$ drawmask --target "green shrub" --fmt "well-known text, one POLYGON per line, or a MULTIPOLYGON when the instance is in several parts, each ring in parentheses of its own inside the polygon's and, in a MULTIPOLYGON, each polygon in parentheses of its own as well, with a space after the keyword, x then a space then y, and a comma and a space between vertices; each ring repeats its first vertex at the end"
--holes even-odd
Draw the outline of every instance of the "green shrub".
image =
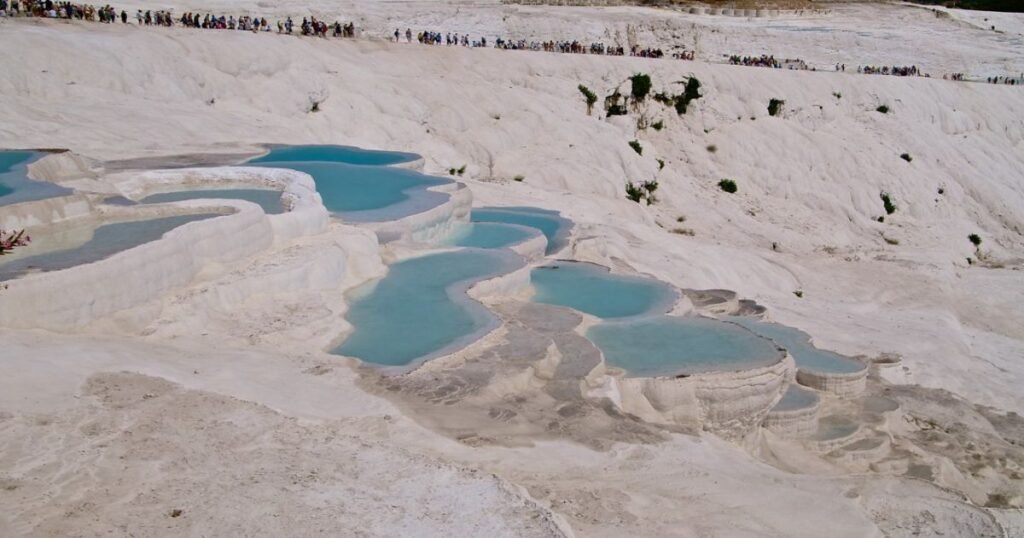
POLYGON ((733 180, 729 179, 722 179, 717 183, 721 190, 728 193, 736 193, 738 190, 737 184, 733 180))
POLYGON ((631 148, 639 155, 642 155, 643 149, 641 145, 638 140, 633 140, 628 143, 631 148))
POLYGON ((590 115, 592 111, 594 105, 597 101, 597 95, 592 92, 589 88, 581 84, 577 87, 580 92, 584 96, 587 108, 587 114, 590 115))
POLYGON ((645 197, 646 193, 642 185, 637 185, 632 182, 628 182, 625 187, 626 193, 628 199, 638 203, 645 197))
POLYGON ((899 156, 908 163, 912 161, 912 157, 908 154, 910 153, 904 153, 899 156))
POLYGON ((664 122, 660 120, 652 124, 652 127, 657 131, 661 131, 664 127, 664 122))
POLYGON ((900 244, 899 240, 883 236, 883 238, 887 244, 892 245, 898 245, 900 244))
POLYGON ((971 233, 968 237, 969 241, 976 247, 980 247, 980 245, 982 241, 981 237, 977 234, 976 234, 971 233))
POLYGON ((833 92, 833 96, 837 99, 841 99, 842 98, 842 94, 838 92, 833 92))
POLYGON ((517 182, 523 182, 525 178, 523 175, 517 175, 515 176, 514 176, 513 180, 517 182))
POLYGON ((655 100, 667 106, 671 105, 674 107, 678 115, 685 115, 691 102, 702 97, 700 91, 701 85, 700 80, 692 76, 687 79, 683 94, 674 95, 674 96, 664 93, 655 94, 655 100))
POLYGON ((653 194, 658 188, 658 182, 655 180, 651 180, 649 181, 645 181, 642 186, 646 192, 646 197, 647 205, 654 205, 657 201, 657 197, 653 194))
POLYGON ((887 114, 890 110, 888 106, 886 105, 880 105, 880 106, 876 108, 876 111, 883 114, 887 114))
POLYGON ((690 101, 698 99, 702 97, 700 93, 701 83, 696 77, 692 76, 687 80, 683 96, 690 101))
POLYGON ((693 229, 687 228, 677 227, 670 230, 673 234, 683 235, 692 237, 696 235, 693 229))
POLYGON ((456 169, 454 168, 449 168, 448 173, 452 176, 456 175, 456 169))
POLYGON ((617 89, 614 92, 605 98, 605 102, 606 116, 608 117, 620 115, 626 115, 628 112, 626 107, 623 103, 621 94, 617 89))
POLYGON ((651 89, 651 80, 649 75, 640 73, 638 73, 630 77, 631 87, 631 94, 634 102, 639 103, 643 102, 648 95, 651 89))
POLYGON ((664 160, 659 158, 660 159, 656 159, 658 163, 659 167, 659 170, 662 170, 665 166, 665 162, 664 160))
POLYGON ((884 223, 885 220, 884 216, 880 216, 875 220, 880 223, 884 223))
POLYGON ((713 144, 706 146, 707 151, 711 153, 716 153, 718 148, 717 147, 717 146, 713 144))
POLYGON ((466 170, 467 165, 464 164, 459 168, 456 171, 456 172, 458 176, 462 176, 466 170))
POLYGON ((687 218, 685 215, 682 215, 676 218, 676 222, 681 223, 686 222, 687 218))
POLYGON ((768 111, 770 116, 776 116, 780 114, 785 101, 777 98, 771 98, 768 107, 768 111))
POLYGON ((880 193, 880 197, 883 202, 884 209, 888 215, 892 214, 896 211, 896 207, 890 195, 884 191, 880 193))
POLYGON ((801 290, 796 290, 792 293, 799 298, 802 298, 803 296, 803 291, 801 290))
POLYGON ((655 179, 641 183, 628 182, 625 187, 627 198, 638 203, 642 200, 646 200, 647 205, 652 205, 658 201, 654 194, 660 185, 655 179))

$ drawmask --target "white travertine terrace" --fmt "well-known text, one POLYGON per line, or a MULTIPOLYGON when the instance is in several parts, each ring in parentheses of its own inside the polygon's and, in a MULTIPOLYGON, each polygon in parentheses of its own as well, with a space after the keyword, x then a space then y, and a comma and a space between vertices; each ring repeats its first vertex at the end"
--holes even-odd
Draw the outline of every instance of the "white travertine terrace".
POLYGON ((772 407, 778 402, 786 388, 795 368, 792 358, 787 354, 780 361, 769 366, 731 372, 725 371, 701 373, 682 377, 668 378, 614 377, 623 410, 653 423, 698 425, 725 438, 741 440, 755 432, 772 407))
POLYGON ((798 369, 796 373, 796 381, 800 384, 821 391, 830 393, 840 397, 848 398, 860 395, 865 389, 868 371, 866 367, 858 371, 850 373, 820 372, 803 369, 798 369))
POLYGON ((789 410, 771 410, 765 417, 763 424, 765 428, 784 438, 792 438, 806 436, 816 431, 819 411, 821 405, 820 397, 813 405, 789 410))
MULTIPOLYGON (((281 188, 289 211, 277 215, 266 215, 257 204, 238 200, 190 200, 150 206, 119 207, 94 205, 92 213, 105 220, 128 220, 138 217, 155 217, 209 211, 232 211, 220 217, 186 224, 168 232, 159 240, 144 244, 95 262, 58 271, 33 274, 20 278, 4 294, 5 308, 0 309, 0 325, 60 329, 83 325, 118 311, 141 305, 190 282, 202 273, 209 273, 211 268, 245 259, 282 242, 324 231, 329 218, 309 175, 288 170, 231 167, 152 171, 114 175, 108 179, 129 196, 139 198, 151 193, 213 184, 258 186, 281 188)), ((24 204, 39 223, 44 215, 48 224, 65 221, 70 213, 84 219, 89 205, 79 194, 24 204)))
POLYGON ((396 242, 419 244, 428 244, 438 242, 450 233, 456 224, 468 222, 470 211, 472 207, 472 192, 462 183, 455 182, 429 188, 429 190, 446 193, 449 199, 429 210, 388 221, 359 223, 360 226, 374 231, 382 244, 396 242))

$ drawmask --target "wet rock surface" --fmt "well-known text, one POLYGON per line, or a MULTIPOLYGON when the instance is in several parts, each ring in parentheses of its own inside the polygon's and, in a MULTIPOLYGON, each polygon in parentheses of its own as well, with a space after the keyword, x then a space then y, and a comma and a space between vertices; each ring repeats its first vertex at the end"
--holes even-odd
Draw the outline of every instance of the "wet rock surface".
POLYGON ((591 342, 575 331, 583 321, 581 315, 567 308, 531 303, 507 302, 489 306, 504 322, 504 329, 451 357, 430 362, 424 367, 401 376, 381 376, 369 369, 364 381, 369 389, 385 395, 422 423, 470 444, 521 444, 540 439, 568 439, 599 449, 607 448, 614 442, 657 442, 664 439, 666 430, 621 413, 608 398, 587 396, 592 388, 586 379, 601 363, 601 353, 591 342))

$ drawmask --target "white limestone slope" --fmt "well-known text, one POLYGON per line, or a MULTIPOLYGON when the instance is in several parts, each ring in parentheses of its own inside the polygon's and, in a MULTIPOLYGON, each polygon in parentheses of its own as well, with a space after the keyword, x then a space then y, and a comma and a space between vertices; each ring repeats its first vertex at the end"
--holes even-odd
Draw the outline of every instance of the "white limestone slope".
MULTIPOLYGON (((64 147, 100 159, 251 150, 259 143, 340 143, 421 153, 428 174, 467 164, 465 180, 478 205, 535 205, 559 210, 576 222, 575 243, 564 255, 649 274, 685 288, 727 288, 769 307, 768 317, 806 330, 820 347, 850 354, 900 353, 904 359, 891 379, 949 389, 973 401, 1024 413, 1024 292, 1018 270, 1024 254, 1024 93, 1021 88, 832 73, 789 72, 684 62, 439 48, 226 32, 18 20, 0 22, 0 50, 19 52, 0 56, 0 147, 64 147), (666 128, 637 130, 634 118, 588 117, 576 85, 585 84, 603 97, 637 71, 651 74, 657 90, 680 91, 674 81, 695 74, 705 93, 684 118, 653 103, 640 108, 666 128), (647 208, 624 200, 623 184, 657 178, 660 202, 647 208), (988 266, 966 264, 978 256, 966 236, 979 233, 988 266), (882 190, 893 195, 898 210, 880 223, 882 190), (723 194, 714 184, 726 176, 740 184, 736 195, 723 194), (787 101, 781 117, 767 117, 771 97, 787 101), (635 138, 645 147, 641 157, 626 144, 635 138), (318 113, 307 113, 311 98, 323 100, 318 113)), ((207 234, 201 222, 184 227, 150 255, 192 276, 171 282, 177 270, 153 276, 157 294, 137 302, 101 298, 91 312, 68 309, 62 301, 86 298, 80 285, 126 286, 107 272, 59 286, 13 287, 0 293, 3 322, 37 311, 63 323, 117 311, 79 337, 3 329, 0 440, 44 442, 50 432, 68 439, 51 453, 24 456, 41 484, 55 481, 46 462, 79 460, 88 448, 73 431, 96 431, 110 420, 136 419, 77 400, 83 382, 94 374, 122 369, 164 377, 182 385, 268 406, 288 418, 254 447, 278 441, 323 455, 325 466, 346 460, 346 453, 324 453, 315 432, 293 430, 290 421, 346 417, 339 428, 373 441, 345 445, 371 454, 371 470, 387 469, 390 444, 496 473, 557 499, 587 536, 697 534, 814 536, 830 524, 842 535, 877 535, 913 518, 907 503, 933 510, 941 518, 985 512, 927 492, 910 497, 847 480, 797 477, 767 468, 716 439, 674 439, 662 447, 630 446, 599 454, 577 447, 470 448, 424 431, 387 404, 373 404, 367 421, 350 420, 351 407, 370 406, 344 362, 321 352, 342 329, 343 290, 384 272, 372 233, 333 223, 322 233, 271 245, 278 228, 250 204, 236 203, 237 213, 216 219, 233 225, 207 234), (45 410, 59 420, 51 430, 37 416, 36 396, 61 405, 45 410)), ((1024 52, 951 27, 932 28, 931 18, 901 14, 865 36, 844 35, 834 46, 765 29, 748 48, 740 38, 757 22, 703 18, 706 59, 725 51, 801 56, 819 63, 913 63, 923 54, 932 70, 1018 69, 1024 52), (884 38, 896 25, 903 39, 884 38)), ((381 27, 429 22, 438 29, 531 27, 547 9, 458 2, 388 3, 344 4, 381 27)), ((650 24, 664 40, 683 23, 678 15, 630 8, 595 10, 558 8, 543 31, 553 38, 614 35, 620 19, 650 24)), ((443 496, 438 517, 459 520, 476 485, 418 458, 398 470, 443 496)), ((230 413, 215 425, 218 436, 240 422, 258 429, 268 418, 239 404, 189 394, 183 403, 230 413)), ((37 492, 20 502, 16 516, 46 529, 73 499, 39 508, 37 492)), ((297 460, 284 460, 296 473, 277 474, 281 463, 261 451, 252 474, 265 462, 282 488, 300 479, 304 492, 320 491, 297 460)), ((202 459, 223 451, 230 467, 245 459, 232 439, 185 454, 202 459)), ((225 492, 247 487, 249 476, 230 477, 205 468, 225 492)), ((495 502, 489 485, 483 510, 525 501, 522 495, 495 502)), ((335 468, 330 481, 359 480, 359 470, 335 468)), ((256 9, 253 3, 221 1, 204 8, 256 9)), ((867 25, 871 15, 834 21, 845 28, 867 25)), ((508 519, 548 518, 549 511, 528 509, 508 519)), ((376 476, 366 479, 383 491, 402 486, 376 476)), ((309 6, 285 2, 272 9, 300 13, 309 6)), ((126 266, 148 280, 157 267, 126 266)), ((404 511, 421 497, 395 498, 404 511)), ((376 527, 382 534, 404 530, 398 525, 376 527)), ((202 473, 188 476, 189 484, 204 484, 202 473)), ((889 6, 864 12, 885 18, 889 6)), ((747 404, 722 403, 726 414, 747 404)), ((164 517, 161 504, 143 515, 164 517)), ((152 181, 179 181, 159 172, 152 181)), ((199 4, 171 2, 178 11, 199 4)))

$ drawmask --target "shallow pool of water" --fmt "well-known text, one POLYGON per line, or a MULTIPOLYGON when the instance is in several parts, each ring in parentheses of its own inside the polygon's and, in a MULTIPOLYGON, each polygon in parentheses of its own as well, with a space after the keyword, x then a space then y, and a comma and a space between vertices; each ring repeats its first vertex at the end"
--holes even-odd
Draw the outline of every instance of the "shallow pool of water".
POLYGON ((355 357, 369 363, 386 366, 408 366, 465 345, 497 325, 497 320, 484 306, 468 297, 465 292, 473 283, 511 271, 521 263, 521 259, 511 252, 503 250, 463 249, 409 259, 392 265, 385 277, 355 291, 346 319, 354 326, 352 333, 332 353, 355 357))
POLYGON ((96 228, 89 239, 82 244, 74 247, 17 257, 13 256, 0 258, 0 281, 9 280, 29 273, 55 271, 102 260, 119 252, 159 239, 167 232, 187 223, 221 216, 216 213, 202 213, 158 218, 154 219, 106 224, 96 228))
POLYGON ((664 313, 669 310, 678 298, 678 292, 668 285, 655 279, 613 274, 605 267, 583 262, 557 261, 535 268, 531 272, 531 283, 536 291, 532 301, 540 303, 564 306, 605 319, 623 318, 648 314, 664 313))
POLYGON ((608 364, 625 370, 630 377, 676 376, 712 371, 730 371, 768 366, 782 360, 783 354, 772 342, 738 326, 712 319, 696 317, 657 316, 631 321, 601 323, 588 329, 585 335, 601 349, 608 364))
POLYGON ((550 255, 560 250, 566 246, 573 223, 555 211, 529 207, 487 207, 475 209, 471 212, 471 222, 493 222, 519 225, 538 229, 544 234, 548 242, 546 250, 546 254, 550 255))
POLYGON ((209 190, 198 190, 178 191, 153 194, 138 201, 144 204, 173 202, 186 200, 207 199, 233 199, 249 201, 255 203, 261 207, 266 214, 281 214, 284 210, 281 198, 282 192, 277 190, 263 189, 213 189, 209 190))
POLYGON ((49 182, 32 180, 28 176, 27 166, 42 157, 46 153, 31 151, 0 151, 0 206, 44 199, 71 194, 72 190, 49 182))
POLYGON ((808 408, 816 405, 819 401, 819 396, 812 391, 794 384, 790 384, 783 396, 772 410, 775 411, 791 411, 808 408))
POLYGON ((506 224, 478 222, 458 226, 445 241, 445 245, 492 249, 512 246, 534 237, 539 237, 539 232, 532 228, 506 224))
POLYGON ((858 431, 859 425, 853 420, 847 417, 836 415, 830 415, 819 419, 818 428, 813 437, 815 440, 822 441, 841 439, 852 435, 858 431))
POLYGON ((377 166, 398 164, 417 160, 419 156, 412 153, 363 149, 349 146, 323 145, 302 145, 298 146, 277 146, 271 148, 268 154, 252 159, 248 163, 289 162, 318 161, 323 162, 337 162, 358 165, 366 165, 377 166))
POLYGON ((725 318, 731 322, 741 325, 755 333, 775 341, 778 345, 786 349, 793 357, 799 369, 825 373, 854 373, 864 369, 865 365, 859 361, 833 352, 819 349, 811 344, 809 335, 798 329, 774 323, 766 322, 751 318, 739 316, 725 318))
POLYGON ((331 212, 350 222, 377 222, 393 220, 428 210, 449 200, 447 194, 426 189, 450 183, 450 180, 425 175, 416 171, 388 166, 350 164, 338 161, 263 161, 249 163, 253 165, 292 169, 309 174, 314 180, 326 208, 331 212))

